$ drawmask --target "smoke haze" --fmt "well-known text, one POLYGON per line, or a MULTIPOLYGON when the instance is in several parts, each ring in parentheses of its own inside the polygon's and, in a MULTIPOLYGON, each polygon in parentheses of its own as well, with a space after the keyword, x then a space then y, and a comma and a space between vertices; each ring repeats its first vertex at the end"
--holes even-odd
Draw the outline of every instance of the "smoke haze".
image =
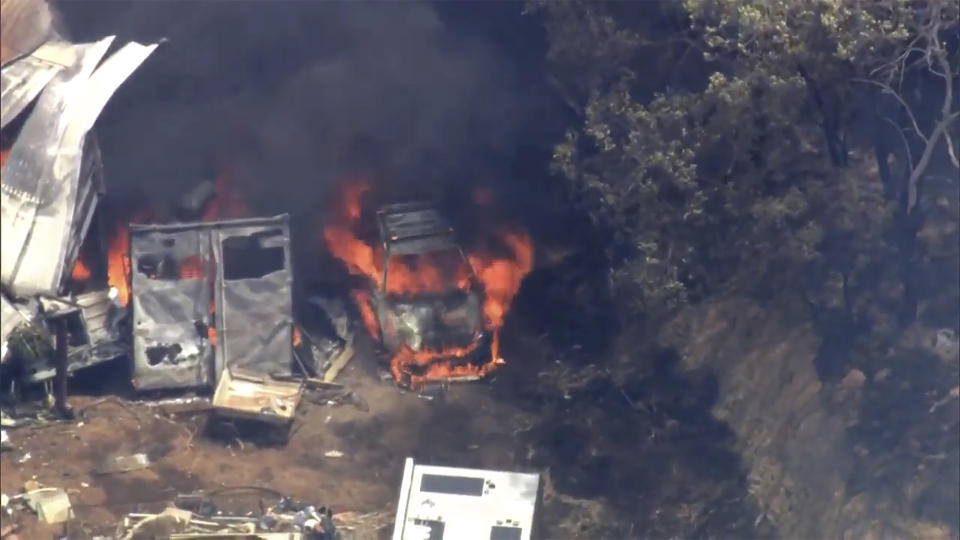
POLYGON ((548 138, 530 132, 531 118, 543 117, 546 106, 540 87, 525 83, 527 57, 494 44, 488 34, 499 25, 523 40, 521 26, 536 22, 523 20, 520 3, 433 5, 421 2, 134 2, 130 1, 64 2, 59 4, 74 40, 88 40, 115 33, 120 41, 169 39, 114 97, 96 129, 103 144, 111 199, 127 201, 143 196, 168 203, 199 181, 228 166, 257 213, 304 212, 318 205, 336 182, 363 176, 379 185, 378 194, 386 198, 436 195, 446 187, 495 182, 509 184, 516 148, 524 141, 548 138))

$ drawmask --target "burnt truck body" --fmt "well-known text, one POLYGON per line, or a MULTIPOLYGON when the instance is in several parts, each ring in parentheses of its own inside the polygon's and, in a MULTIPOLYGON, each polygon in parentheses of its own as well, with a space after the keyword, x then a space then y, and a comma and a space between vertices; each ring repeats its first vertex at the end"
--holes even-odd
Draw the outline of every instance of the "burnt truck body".
POLYGON ((224 368, 243 377, 292 376, 293 358, 292 331, 293 327, 292 278, 288 215, 278 217, 160 225, 130 225, 130 235, 134 381, 139 390, 208 387, 217 383, 224 368))
POLYGON ((489 337, 485 331, 483 316, 483 291, 466 256, 455 241, 453 228, 432 204, 419 202, 388 205, 377 211, 377 221, 384 254, 383 275, 380 287, 375 287, 371 294, 372 302, 378 320, 382 345, 393 354, 407 346, 415 352, 444 350, 452 348, 478 348, 487 342, 489 337), (437 274, 443 285, 430 291, 399 294, 391 292, 391 279, 397 279, 390 266, 397 263, 413 269, 426 262, 441 271, 437 274))

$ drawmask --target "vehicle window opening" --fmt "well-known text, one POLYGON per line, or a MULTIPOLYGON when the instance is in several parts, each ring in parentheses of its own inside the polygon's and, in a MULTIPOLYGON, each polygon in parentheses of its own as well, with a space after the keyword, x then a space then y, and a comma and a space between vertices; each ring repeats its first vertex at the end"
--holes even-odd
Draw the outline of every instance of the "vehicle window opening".
POLYGON ((228 237, 222 241, 223 263, 224 280, 256 279, 284 269, 285 265, 285 253, 281 237, 274 231, 266 231, 247 236, 228 237))

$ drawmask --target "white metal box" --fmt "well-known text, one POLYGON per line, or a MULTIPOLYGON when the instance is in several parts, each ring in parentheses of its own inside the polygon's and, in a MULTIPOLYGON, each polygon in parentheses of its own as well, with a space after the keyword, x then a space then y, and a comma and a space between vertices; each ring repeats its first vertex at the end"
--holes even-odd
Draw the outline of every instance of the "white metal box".
POLYGON ((416 464, 412 458, 406 459, 393 536, 393 540, 531 540, 540 493, 540 478, 538 474, 433 466, 416 464))

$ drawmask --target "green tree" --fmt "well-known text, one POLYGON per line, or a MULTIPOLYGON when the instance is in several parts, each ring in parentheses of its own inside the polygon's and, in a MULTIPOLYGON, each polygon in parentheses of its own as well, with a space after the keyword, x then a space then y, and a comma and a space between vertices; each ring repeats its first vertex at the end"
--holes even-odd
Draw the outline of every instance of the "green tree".
POLYGON ((821 311, 835 308, 849 320, 890 310, 882 302, 898 303, 908 315, 916 310, 916 269, 923 255, 915 240, 925 223, 924 182, 945 163, 957 174, 957 5, 949 0, 862 2, 855 0, 692 0, 658 3, 535 0, 527 3, 529 11, 544 16, 550 40, 549 58, 566 99, 582 111, 582 124, 572 127, 555 150, 554 165, 594 217, 617 231, 609 246, 616 261, 612 282, 635 309, 656 310, 726 286, 749 284, 770 288, 806 282, 812 305, 821 311), (897 297, 875 300, 865 293, 892 279, 900 280, 897 297), (899 265, 877 264, 889 260, 901 261, 899 265), (924 109, 933 100, 943 106, 924 109))

